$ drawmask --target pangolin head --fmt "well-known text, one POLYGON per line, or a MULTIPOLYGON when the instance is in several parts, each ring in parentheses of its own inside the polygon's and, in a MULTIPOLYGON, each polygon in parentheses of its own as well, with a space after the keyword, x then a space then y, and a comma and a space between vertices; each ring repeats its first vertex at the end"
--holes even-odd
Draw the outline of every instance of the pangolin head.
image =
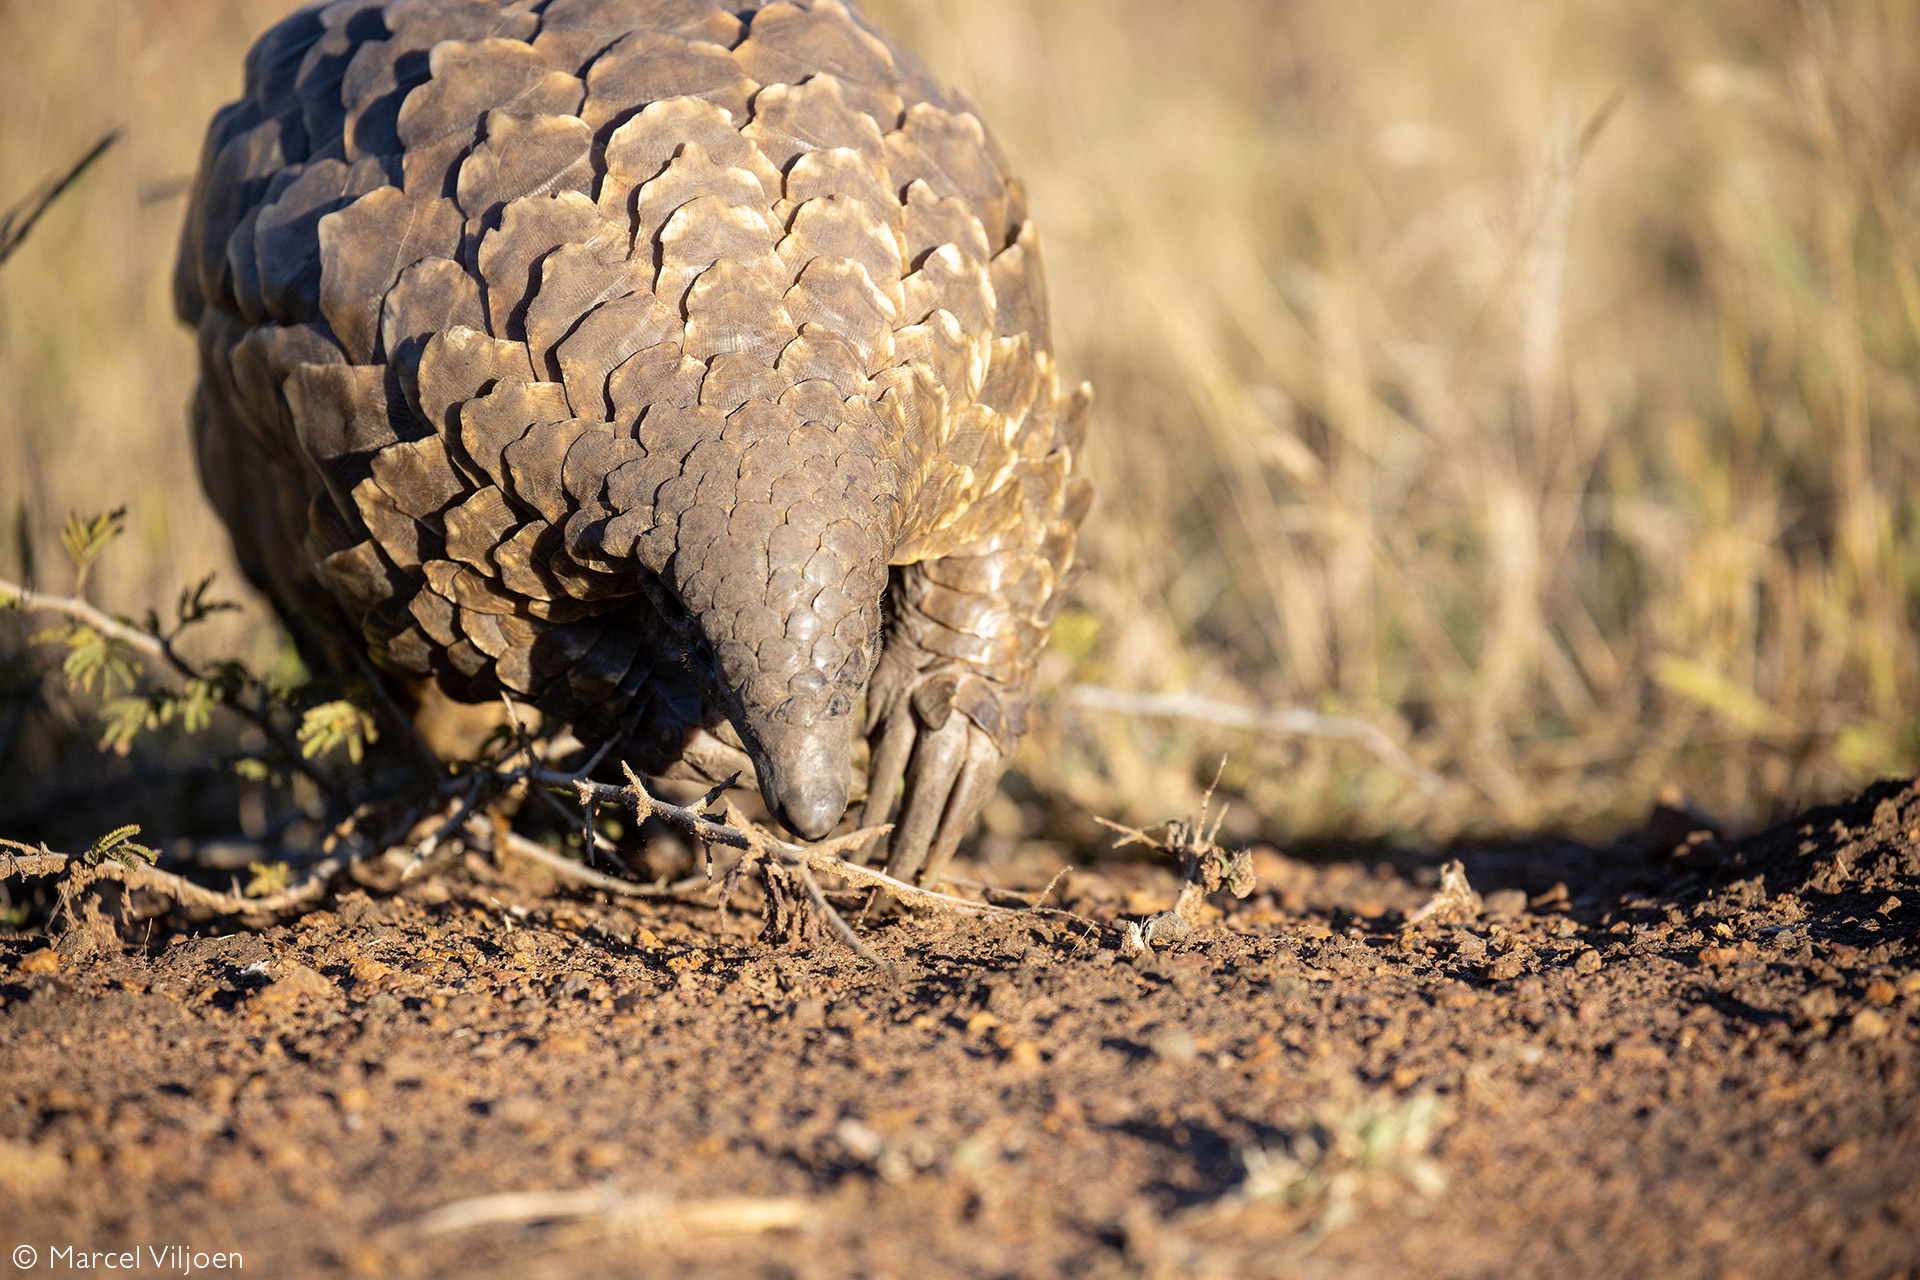
POLYGON ((753 761, 763 797, 776 818, 806 839, 820 839, 836 825, 850 800, 855 710, 878 661, 898 477, 885 460, 884 435, 865 422, 797 423, 788 414, 749 414, 750 406, 729 418, 726 432, 702 439, 683 459, 676 478, 656 490, 646 518, 653 536, 640 539, 643 563, 647 543, 668 554, 653 568, 684 614, 688 665, 710 704, 724 709, 753 761))

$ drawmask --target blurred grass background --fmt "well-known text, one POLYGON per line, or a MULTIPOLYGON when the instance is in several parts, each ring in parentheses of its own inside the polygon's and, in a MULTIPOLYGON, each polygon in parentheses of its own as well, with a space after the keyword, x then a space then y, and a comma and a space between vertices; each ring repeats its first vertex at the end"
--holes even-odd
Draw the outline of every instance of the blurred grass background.
MULTIPOLYGON (((866 10, 977 99, 1028 183, 1047 242, 1064 369, 1099 392, 1092 466, 1102 497, 1084 541, 1092 568, 1058 632, 1042 685, 1051 702, 988 826, 1004 836, 1039 829, 1067 812, 1155 820, 1187 807, 1224 753, 1240 831, 1284 839, 1621 829, 1671 784, 1738 828, 1920 764, 1920 656, 1913 639, 1920 566, 1920 5, 1903 0, 1568 0, 1525 4, 1475 0, 868 0, 866 10), (1061 696, 1081 683, 1358 718, 1445 780, 1434 790, 1355 742, 1093 710, 1061 696)), ((167 284, 184 189, 208 115, 238 91, 244 47, 287 8, 277 0, 0 0, 0 205, 62 168, 113 126, 128 133, 0 272, 0 573, 68 586, 56 534, 68 510, 129 506, 131 535, 100 567, 94 597, 128 613, 160 607, 211 568, 239 591, 226 539, 198 491, 183 427, 193 345, 170 315, 167 284)), ((30 709, 41 677, 6 626, 0 811, 93 770, 83 708, 30 709)), ((209 641, 262 661, 275 632, 258 602, 209 641)))

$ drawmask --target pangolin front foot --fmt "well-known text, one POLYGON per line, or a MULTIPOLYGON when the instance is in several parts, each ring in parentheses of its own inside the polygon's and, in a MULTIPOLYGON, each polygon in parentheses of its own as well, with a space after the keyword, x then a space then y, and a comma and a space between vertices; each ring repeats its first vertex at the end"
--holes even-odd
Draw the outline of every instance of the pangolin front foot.
POLYGON ((871 754, 866 802, 861 817, 861 826, 885 822, 903 779, 906 789, 889 847, 887 872, 895 878, 936 888, 974 818, 992 794, 1009 758, 997 741, 951 703, 951 677, 925 673, 896 684, 876 678, 875 691, 889 694, 869 713, 871 754))

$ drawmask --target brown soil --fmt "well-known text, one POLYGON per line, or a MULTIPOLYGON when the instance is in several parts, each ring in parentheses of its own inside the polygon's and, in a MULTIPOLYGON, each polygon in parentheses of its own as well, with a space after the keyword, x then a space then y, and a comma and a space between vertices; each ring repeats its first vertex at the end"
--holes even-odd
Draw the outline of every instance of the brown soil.
MULTIPOLYGON (((1302 862, 1262 853, 1263 886, 1179 949, 1130 962, 1061 921, 868 921, 864 932, 900 969, 894 985, 834 945, 768 946, 751 919, 680 907, 632 909, 478 861, 395 895, 351 891, 323 912, 259 932, 182 931, 88 952, 89 935, 0 937, 0 1251, 32 1245, 45 1275, 51 1248, 239 1250, 249 1275, 1253 1276, 1920 1276, 1920 792, 1889 784, 1735 846, 1687 836, 1686 822, 1604 852, 1561 843, 1459 853, 1491 910, 1470 925, 1403 925, 1437 879, 1438 856, 1302 862), (418 1220, 438 1207, 494 1192, 598 1189, 609 1212, 426 1233, 418 1220), (757 1235, 744 1229, 755 1211, 804 1221, 757 1235)), ((1066 903, 1096 918, 1164 909, 1176 885, 1162 869, 1120 863, 1071 876, 1066 903)))

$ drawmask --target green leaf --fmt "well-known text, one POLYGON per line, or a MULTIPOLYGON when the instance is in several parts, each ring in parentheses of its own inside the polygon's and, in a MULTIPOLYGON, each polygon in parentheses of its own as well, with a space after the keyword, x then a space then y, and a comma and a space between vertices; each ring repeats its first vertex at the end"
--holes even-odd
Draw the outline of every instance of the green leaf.
POLYGON ((189 733, 200 733, 210 725, 213 710, 222 702, 218 690, 212 682, 200 679, 188 680, 183 692, 176 700, 183 729, 189 733))
POLYGON ((110 700, 103 709, 105 724, 98 746, 102 750, 110 750, 119 755, 126 756, 139 733, 157 727, 155 713, 149 699, 141 697, 124 697, 110 700))
POLYGON ((112 511, 90 517, 82 517, 76 512, 70 512, 62 536, 63 542, 79 573, 79 584, 83 586, 90 568, 111 542, 124 530, 126 509, 122 507, 112 511))
POLYGON ((265 761, 252 757, 243 757, 232 762, 232 770, 238 776, 249 781, 260 782, 268 781, 272 774, 271 768, 265 761))
POLYGON ((62 667, 70 685, 85 692, 93 692, 97 682, 103 696, 111 697, 117 688, 130 691, 135 687, 141 669, 124 645, 84 625, 76 625, 66 632, 64 638, 69 650, 62 667))
POLYGON ((284 862, 261 863, 254 862, 247 865, 252 877, 243 889, 243 895, 249 898, 259 898, 284 891, 289 883, 291 866, 284 862))
POLYGON ((88 867, 97 866, 103 858, 110 858, 128 867, 135 867, 141 859, 150 864, 156 863, 159 855, 156 850, 132 841, 132 837, 140 833, 141 827, 137 824, 130 824, 114 830, 101 837, 81 858, 88 867))
POLYGON ((349 700, 342 699, 313 707, 306 712, 296 736, 301 745, 304 757, 310 759, 329 754, 344 745, 351 763, 360 764, 367 745, 378 739, 374 718, 370 712, 349 700))
POLYGON ((192 588, 183 590, 177 605, 177 616, 182 627, 194 624, 217 612, 237 611, 240 607, 236 602, 222 600, 208 600, 207 595, 215 580, 215 575, 210 574, 192 588))

